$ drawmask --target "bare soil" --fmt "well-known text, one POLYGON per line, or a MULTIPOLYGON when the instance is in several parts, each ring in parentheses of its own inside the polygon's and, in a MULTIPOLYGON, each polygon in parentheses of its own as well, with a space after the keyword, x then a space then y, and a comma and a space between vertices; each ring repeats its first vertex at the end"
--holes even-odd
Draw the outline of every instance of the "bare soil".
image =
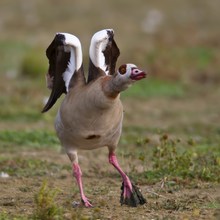
MULTIPOLYGON (((87 195, 95 207, 90 209, 82 208, 72 208, 72 201, 80 201, 79 195, 75 181, 70 172, 65 170, 60 173, 52 174, 46 177, 11 177, 0 180, 1 189, 0 206, 0 211, 6 211, 10 215, 31 215, 34 210, 34 196, 38 191, 43 181, 47 180, 50 187, 60 189, 56 202, 65 208, 65 217, 71 220, 76 213, 82 218, 90 217, 96 219, 208 219, 218 219, 220 216, 219 210, 214 208, 215 201, 220 201, 220 189, 219 185, 204 183, 198 183, 195 188, 182 188, 176 191, 170 191, 163 188, 161 182, 154 185, 140 185, 143 194, 147 200, 147 204, 136 208, 121 206, 119 202, 121 181, 117 173, 108 163, 104 163, 106 156, 106 150, 101 150, 94 152, 83 152, 80 159, 83 172, 83 180, 85 184, 85 190, 87 195)), ((52 151, 48 152, 21 152, 20 157, 35 157, 63 164, 70 165, 67 157, 58 152, 52 151)))
MULTIPOLYGON (((61 170, 58 172, 50 173, 46 176, 20 177, 13 176, 8 178, 0 178, 0 186, 1 190, 0 199, 0 212, 4 211, 11 215, 19 215, 30 216, 34 210, 34 197, 45 179, 52 188, 58 188, 60 191, 57 197, 57 203, 64 208, 64 215, 66 219, 186 219, 220 219, 220 211, 218 206, 220 199, 220 185, 215 183, 197 182, 195 186, 184 185, 176 190, 170 190, 163 186, 163 182, 159 182, 153 185, 139 185, 139 186, 147 200, 147 204, 136 208, 132 208, 125 206, 121 206, 119 201, 120 197, 121 180, 117 172, 108 162, 107 153, 107 149, 104 148, 91 151, 83 151, 79 152, 79 158, 83 175, 83 180, 86 194, 94 206, 94 208, 88 209, 82 207, 78 208, 72 208, 72 201, 80 201, 79 193, 70 168, 69 170, 61 170)), ((162 99, 150 100, 144 104, 142 101, 135 101, 135 107, 139 111, 134 113, 133 107, 134 101, 125 100, 125 126, 134 125, 155 125, 155 127, 171 127, 177 123, 190 123, 199 121, 205 123, 217 123, 217 111, 215 107, 216 94, 210 94, 205 104, 203 97, 187 100, 169 100, 169 104, 162 99), (204 118, 205 113, 209 111, 209 117, 204 118), (197 111, 198 107, 200 111, 197 111)), ((34 158, 72 167, 66 155, 58 151, 44 150, 19 151, 13 154, 9 153, 2 153, 0 156, 28 158, 34 158)), ((129 175, 131 161, 127 158, 119 157, 120 164, 129 175)))

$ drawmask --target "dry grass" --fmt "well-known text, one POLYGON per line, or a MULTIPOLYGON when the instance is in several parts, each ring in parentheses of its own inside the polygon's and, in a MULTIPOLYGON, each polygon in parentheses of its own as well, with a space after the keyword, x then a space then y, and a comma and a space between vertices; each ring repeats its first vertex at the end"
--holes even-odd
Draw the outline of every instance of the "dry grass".
POLYGON ((57 197, 48 198, 56 212, 57 203, 62 209, 57 219, 202 219, 219 219, 219 183, 215 173, 219 168, 220 119, 219 110, 220 58, 219 41, 220 27, 219 1, 193 0, 178 1, 174 0, 160 1, 146 0, 128 1, 119 0, 107 1, 98 0, 90 1, 50 0, 46 1, 10 0, 1 0, 0 5, 0 35, 0 100, 1 104, 0 113, 0 171, 10 174, 9 178, 0 178, 1 191, 0 200, 0 219, 31 219, 37 206, 33 199, 41 192, 42 182, 46 179, 52 190, 59 188, 57 197), (89 40, 94 32, 101 28, 115 28, 115 37, 121 52, 119 63, 133 62, 150 72, 148 80, 138 83, 122 95, 125 111, 124 130, 118 153, 122 167, 141 187, 148 200, 147 205, 134 209, 119 206, 119 198, 121 181, 115 171, 107 162, 106 148, 80 154, 80 162, 84 175, 85 190, 95 205, 95 209, 72 209, 71 200, 79 201, 79 195, 71 174, 68 158, 59 152, 59 143, 54 133, 53 122, 59 103, 47 114, 41 115, 44 97, 48 94, 44 80, 46 58, 44 52, 56 32, 64 31, 76 34, 82 40, 85 61, 87 65, 89 40), (178 141, 175 146, 176 153, 171 152, 167 145, 163 149, 160 139, 163 134, 167 134, 170 140, 178 141), (24 74, 24 66, 28 68, 28 76, 24 74), (172 168, 171 159, 178 169, 172 168), (162 161, 167 166, 160 166, 162 161), (36 74, 33 79, 32 71, 36 74), (183 176, 182 169, 187 175, 183 176), (178 160, 183 161, 179 165, 178 160))
POLYGON ((116 40, 122 52, 119 63, 128 62, 135 62, 144 68, 148 69, 153 74, 165 78, 184 79, 200 78, 205 79, 210 77, 219 80, 219 53, 218 46, 219 48, 219 30, 220 16, 218 12, 219 4, 218 0, 207 1, 185 0, 177 3, 175 0, 169 0, 165 2, 145 1, 141 0, 133 1, 106 1, 96 0, 92 2, 88 1, 74 1, 66 0, 63 2, 51 0, 47 1, 31 1, 19 0, 15 2, 11 0, 5 0, 0 3, 1 22, 0 25, 1 34, 0 39, 3 45, 9 45, 2 51, 3 61, 11 63, 11 59, 15 60, 12 66, 7 65, 3 70, 12 71, 20 64, 15 62, 20 60, 19 53, 23 56, 20 46, 23 45, 23 50, 27 51, 29 47, 35 47, 46 48, 57 31, 75 33, 81 39, 83 46, 85 58, 87 58, 88 45, 92 34, 96 31, 103 28, 115 28, 116 40), (10 55, 6 56, 8 53, 9 49, 10 55))

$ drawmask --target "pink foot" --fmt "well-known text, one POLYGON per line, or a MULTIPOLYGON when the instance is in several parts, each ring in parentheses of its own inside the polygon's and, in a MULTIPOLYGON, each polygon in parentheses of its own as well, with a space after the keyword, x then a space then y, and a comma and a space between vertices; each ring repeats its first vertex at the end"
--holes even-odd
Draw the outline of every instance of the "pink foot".
POLYGON ((130 199, 130 198, 132 194, 132 185, 128 177, 125 177, 124 181, 123 182, 123 194, 124 200, 126 198, 130 199))
POLYGON ((82 202, 84 206, 88 208, 93 207, 89 200, 85 197, 86 198, 82 198, 82 202))
POLYGON ((123 180, 122 186, 121 189, 122 191, 120 201, 121 205, 125 204, 129 206, 135 207, 138 205, 142 205, 146 203, 146 201, 137 187, 133 184, 131 182, 127 175, 124 173, 119 165, 115 154, 114 153, 110 153, 109 156, 109 162, 117 169, 121 176, 123 180))
POLYGON ((129 206, 136 207, 139 205, 142 205, 146 203, 146 200, 141 193, 138 187, 133 184, 132 185, 132 190, 127 186, 126 185, 126 181, 122 183, 121 191, 122 190, 120 201, 121 205, 125 204, 129 206))
POLYGON ((81 180, 82 173, 80 167, 78 163, 74 163, 73 166, 73 173, 77 181, 77 182, 80 192, 82 202, 85 207, 92 207, 92 205, 85 195, 83 190, 82 179, 81 180))
POLYGON ((118 161, 117 160, 116 155, 114 153, 110 153, 109 156, 109 162, 117 169, 121 176, 123 180, 123 196, 126 198, 130 198, 131 194, 132 194, 132 185, 130 179, 128 177, 123 171, 119 165, 118 161))

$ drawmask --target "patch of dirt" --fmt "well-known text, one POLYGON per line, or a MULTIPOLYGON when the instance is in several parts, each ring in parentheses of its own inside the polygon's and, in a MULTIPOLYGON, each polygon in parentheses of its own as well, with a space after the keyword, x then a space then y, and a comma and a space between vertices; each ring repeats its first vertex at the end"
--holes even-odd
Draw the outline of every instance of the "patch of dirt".
MULTIPOLYGON (((79 159, 83 175, 83 181, 86 194, 94 206, 92 209, 80 208, 72 208, 72 201, 80 201, 79 193, 74 179, 71 173, 71 165, 67 156, 59 152, 51 150, 23 151, 18 151, 13 154, 8 152, 0 154, 3 157, 10 157, 33 158, 47 161, 69 166, 69 170, 65 169, 48 175, 27 177, 20 177, 12 176, 8 178, 0 178, 0 212, 4 211, 10 215, 22 215, 27 216, 32 214, 35 206, 34 197, 39 190, 44 180, 48 180, 49 186, 59 188, 60 192, 57 198, 57 202, 64 208, 64 214, 66 219, 74 219, 73 216, 87 217, 95 219, 197 219, 220 219, 220 213, 219 209, 220 199, 220 184, 202 183, 194 188, 183 187, 175 191, 171 191, 161 188, 161 182, 154 185, 139 185, 142 191, 147 200, 147 204, 136 208, 130 208, 125 206, 121 206, 119 201, 120 195, 121 180, 118 173, 108 162, 108 152, 106 148, 89 151, 83 151, 79 152, 79 159)), ((138 100, 135 101, 135 114, 133 109, 134 101, 124 100, 125 116, 124 124, 127 128, 129 125, 146 127, 148 126, 157 127, 163 129, 174 127, 176 128, 182 124, 186 124, 201 123, 208 126, 210 124, 219 126, 220 120, 217 101, 218 93, 213 93, 204 99, 204 96, 193 98, 180 100, 172 99, 150 99, 145 102, 138 100)), ((131 162, 129 158, 119 157, 119 161, 125 172, 129 174, 131 162)), ((181 131, 180 134, 185 134, 181 131)))
MULTIPOLYGON (((57 198, 57 202, 64 208, 64 215, 66 219, 70 219, 76 215, 82 217, 89 217, 95 219, 214 219, 220 216, 217 207, 215 209, 215 204, 219 204, 220 196, 220 185, 202 184, 196 188, 190 189, 184 188, 173 192, 162 189, 160 183, 153 185, 140 185, 142 192, 147 199, 147 204, 136 208, 132 208, 125 206, 121 206, 119 202, 120 194, 121 180, 115 169, 108 164, 106 149, 91 151, 84 151, 80 152, 80 162, 83 173, 83 180, 86 194, 95 207, 91 209, 81 208, 72 208, 72 201, 80 201, 78 190, 75 181, 70 172, 66 170, 61 170, 60 172, 41 177, 37 176, 31 177, 18 177, 0 178, 0 186, 1 190, 0 203, 0 212, 6 211, 10 215, 23 215, 27 216, 32 214, 35 206, 34 201, 34 197, 39 190, 44 180, 47 180, 50 187, 61 189, 57 198)), ((37 158, 43 159, 71 166, 67 156, 55 151, 38 151, 36 152, 22 152, 15 156, 37 158)), ((125 165, 122 160, 122 165, 127 172, 125 165)))

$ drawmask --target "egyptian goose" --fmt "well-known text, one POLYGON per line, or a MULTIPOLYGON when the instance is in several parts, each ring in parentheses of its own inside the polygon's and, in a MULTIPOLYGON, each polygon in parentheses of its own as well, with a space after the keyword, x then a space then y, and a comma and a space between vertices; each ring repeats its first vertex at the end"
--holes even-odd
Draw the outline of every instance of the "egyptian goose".
POLYGON ((92 205, 84 193, 82 182, 82 173, 78 161, 77 151, 82 149, 89 150, 106 146, 109 151, 109 161, 118 171, 123 179, 121 199, 120 200, 121 204, 126 204, 130 206, 136 206, 140 204, 144 204, 146 201, 136 186, 132 184, 129 178, 123 171, 119 165, 115 152, 121 135, 123 115, 123 107, 120 98, 120 92, 126 89, 135 82, 146 77, 146 73, 133 64, 127 64, 121 65, 117 71, 115 71, 116 62, 120 52, 114 40, 114 33, 112 29, 104 29, 94 34, 92 38, 89 51, 90 59, 88 75, 88 80, 86 81, 83 68, 81 44, 79 40, 76 36, 66 33, 57 33, 54 39, 47 49, 46 54, 49 61, 49 69, 46 77, 47 81, 47 85, 52 91, 47 103, 42 112, 48 111, 55 103, 62 93, 66 95, 58 111, 55 122, 55 128, 59 139, 72 164, 73 174, 75 177, 79 188, 82 202, 85 207, 92 207, 92 205))

